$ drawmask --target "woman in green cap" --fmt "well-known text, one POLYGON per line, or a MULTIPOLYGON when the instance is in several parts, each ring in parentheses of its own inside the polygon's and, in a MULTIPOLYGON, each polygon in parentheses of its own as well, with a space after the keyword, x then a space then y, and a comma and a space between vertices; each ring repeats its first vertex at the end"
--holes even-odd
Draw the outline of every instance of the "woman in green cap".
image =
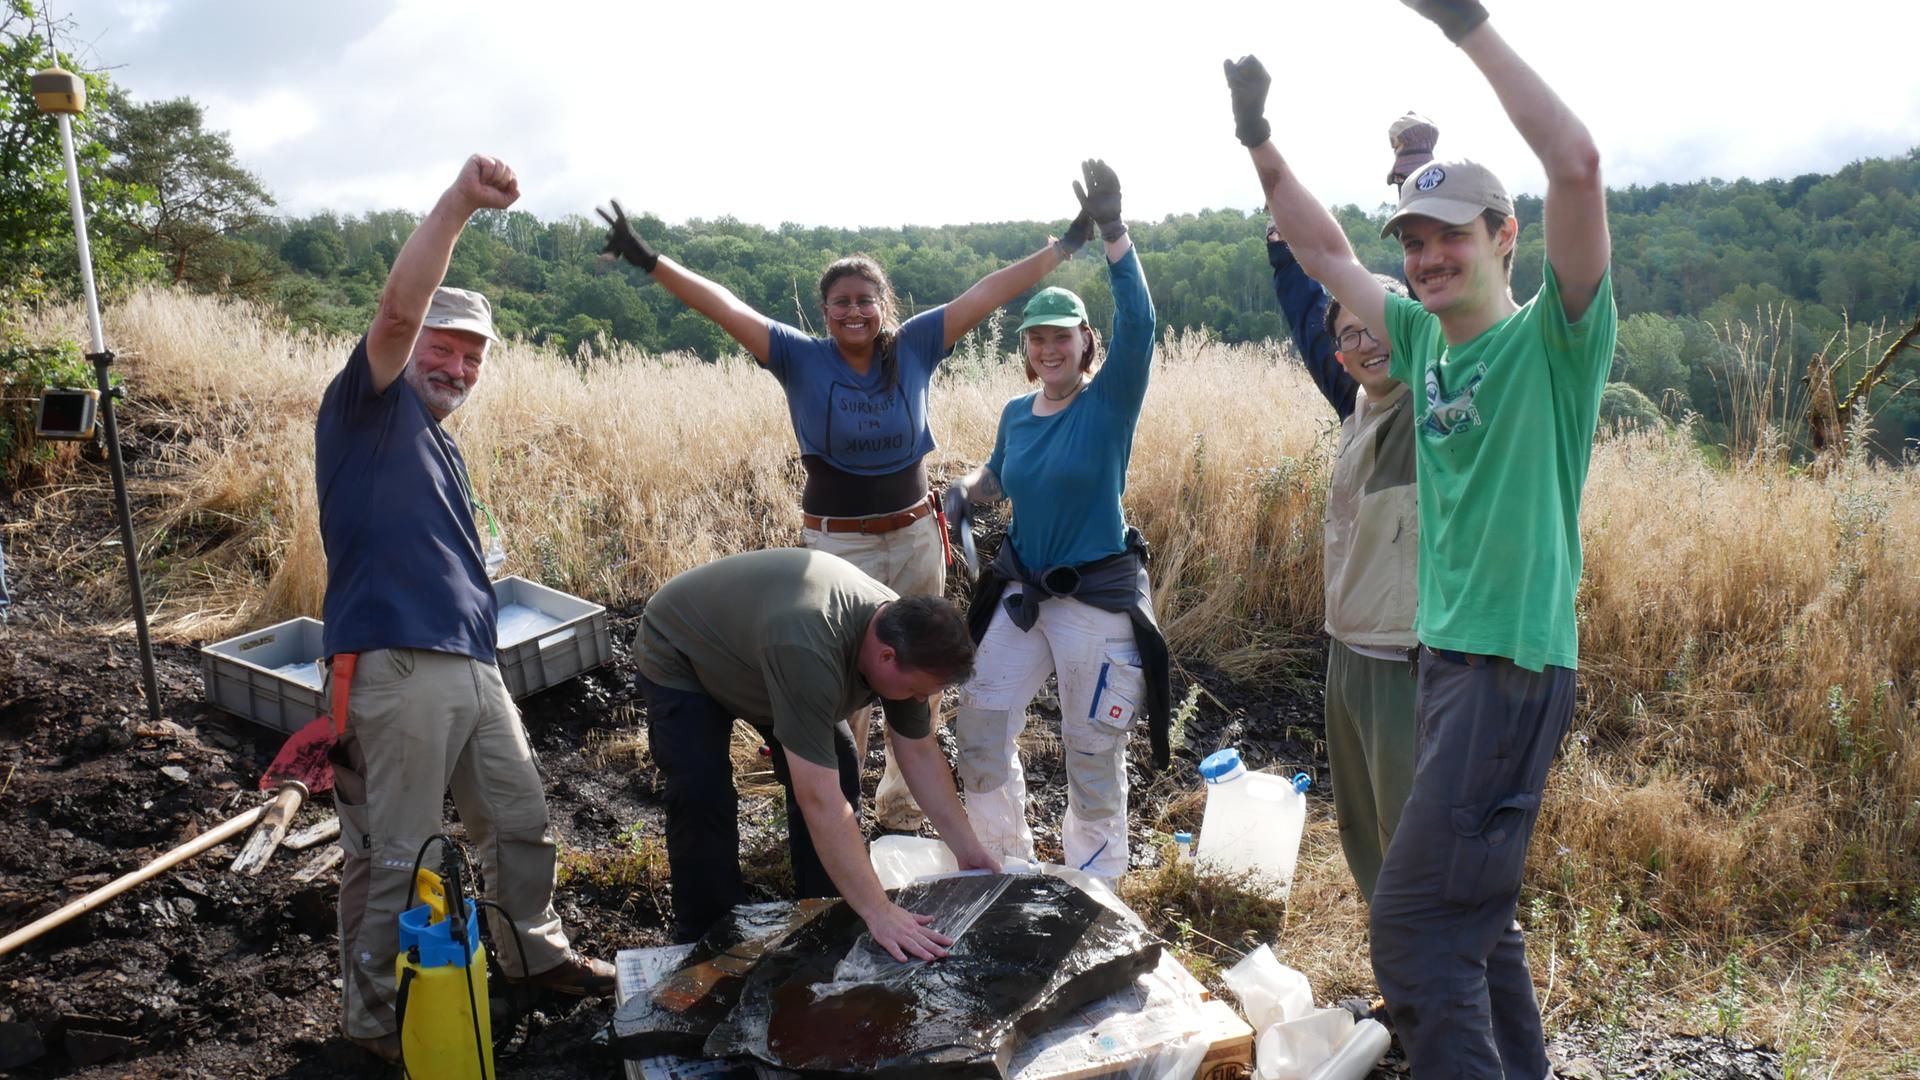
POLYGON ((1165 766, 1168 688, 1165 644, 1155 626, 1147 587, 1145 542, 1125 524, 1121 502, 1136 423, 1147 387, 1156 326, 1152 303, 1121 213, 1119 180, 1102 161, 1083 165, 1087 184, 1082 202, 1102 232, 1115 308, 1110 348, 1096 371, 1100 347, 1080 297, 1062 288, 1044 289, 1028 303, 1020 329, 1028 378, 1040 387, 1004 406, 991 459, 948 489, 949 512, 966 528, 969 506, 1009 497, 1013 505, 1007 539, 982 577, 968 617, 979 645, 973 677, 962 687, 955 727, 969 818, 983 843, 1001 857, 1036 858, 1016 740, 1025 725, 1027 706, 1050 673, 1057 676, 1069 793, 1061 840, 1066 864, 1114 882, 1128 869, 1126 748, 1139 716, 1150 717, 1156 763, 1165 766))
MULTIPOLYGON (((1092 236, 1092 222, 1083 209, 1064 235, 1033 254, 983 277, 955 299, 902 320, 889 278, 878 262, 862 254, 839 259, 825 269, 817 288, 825 337, 818 337, 756 311, 728 289, 655 251, 637 232, 616 201, 600 214, 611 227, 606 252, 624 257, 683 302, 721 328, 781 382, 806 475, 800 506, 805 546, 840 556, 903 596, 943 594, 947 545, 936 518, 924 459, 935 447, 928 423, 928 387, 934 371, 962 336, 1071 257, 1092 236)), ((885 773, 876 792, 876 818, 889 829, 915 830, 923 820, 888 747, 885 773)), ((867 712, 849 718, 849 800, 857 803, 860 763, 865 761, 867 712)))

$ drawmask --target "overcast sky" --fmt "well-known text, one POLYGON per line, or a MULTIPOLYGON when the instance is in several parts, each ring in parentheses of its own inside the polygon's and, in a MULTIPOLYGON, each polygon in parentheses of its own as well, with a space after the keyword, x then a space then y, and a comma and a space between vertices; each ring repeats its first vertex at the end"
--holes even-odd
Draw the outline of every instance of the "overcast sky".
MULTIPOLYGON (((104 67, 137 101, 192 96, 289 213, 428 207, 470 151, 504 157, 521 175, 523 208, 545 217, 586 212, 609 196, 672 221, 728 215, 763 224, 887 225, 1068 218, 1080 159, 1104 156, 1121 176, 1130 218, 1259 202, 1247 156, 1235 141, 1220 60, 1253 51, 1276 76, 1268 110, 1277 143, 1322 200, 1373 206, 1387 197, 1385 125, 1411 107, 1439 122, 1442 153, 1485 160, 1517 191, 1542 191, 1540 170, 1467 60, 1397 0, 1078 2, 985 0, 896 3, 554 0, 46 0, 54 14, 71 13, 87 65, 104 67)), ((1715 3, 1698 0, 1614 0, 1606 5, 1488 0, 1497 27, 1593 128, 1610 185, 1799 175, 1920 145, 1920 69, 1900 49, 1917 24, 1913 0, 1715 3)))

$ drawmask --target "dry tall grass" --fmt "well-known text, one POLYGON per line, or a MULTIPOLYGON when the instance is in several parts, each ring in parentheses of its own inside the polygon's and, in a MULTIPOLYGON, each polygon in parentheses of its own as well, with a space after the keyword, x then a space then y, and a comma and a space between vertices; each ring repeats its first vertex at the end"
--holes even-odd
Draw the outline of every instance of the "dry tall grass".
MULTIPOLYGON (((1856 461, 1823 477, 1798 474, 1766 454, 1729 468, 1709 466, 1680 431, 1605 439, 1596 450, 1585 506, 1586 574, 1579 598, 1583 663, 1577 728, 1551 786, 1530 877, 1529 921, 1550 1015, 1630 1023, 1647 991, 1698 1003, 1697 1029, 1745 1029, 1853 1076, 1920 1068, 1920 993, 1905 966, 1920 954, 1904 939, 1920 922, 1920 474, 1856 461)), ((642 597, 678 571, 735 551, 797 543, 800 471, 778 386, 746 361, 717 365, 621 353, 582 364, 512 345, 493 356, 471 403, 450 423, 508 540, 509 569, 609 603, 642 597)), ((156 574, 157 632, 177 639, 210 638, 320 606, 324 569, 315 526, 311 457, 313 407, 351 343, 279 332, 249 309, 177 293, 144 292, 108 313, 116 346, 139 355, 128 367, 134 422, 176 425, 177 490, 150 493, 143 546, 156 574)), ((1243 676, 1269 675, 1311 647, 1320 612, 1319 526, 1332 417, 1299 369, 1268 348, 1228 347, 1190 336, 1164 342, 1136 443, 1127 508, 1154 546, 1157 599, 1175 649, 1243 676)), ((1364 983, 1364 919, 1343 877, 1330 826, 1313 826, 1285 931, 1325 943, 1319 975, 1330 990, 1364 983)), ((1001 402, 1024 388, 1017 370, 974 353, 934 388, 935 476, 956 474, 986 457, 1001 402)))

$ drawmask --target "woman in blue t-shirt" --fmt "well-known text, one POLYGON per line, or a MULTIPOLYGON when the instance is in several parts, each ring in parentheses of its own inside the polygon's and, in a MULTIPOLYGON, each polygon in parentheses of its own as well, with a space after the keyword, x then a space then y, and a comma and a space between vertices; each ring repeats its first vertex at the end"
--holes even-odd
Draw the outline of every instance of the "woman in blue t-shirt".
POLYGON ((1089 162, 1085 204, 1103 235, 1116 313, 1105 362, 1093 370, 1100 348, 1080 297, 1062 288, 1044 289, 1028 303, 1020 328, 1028 378, 1040 388, 1005 405, 990 460, 949 489, 948 504, 963 515, 968 505, 1009 497, 1013 508, 1008 536, 975 595, 970 620, 979 643, 974 675, 962 689, 955 727, 968 816, 983 843, 998 855, 1035 858, 1017 743, 1029 703, 1051 673, 1057 677, 1070 796, 1061 835, 1066 864, 1114 881, 1128 868, 1126 751, 1130 731, 1142 712, 1154 718, 1156 760, 1165 765, 1165 646, 1153 622, 1142 541, 1125 523, 1121 503, 1134 433, 1148 383, 1156 315, 1122 216, 1118 180, 1102 162, 1089 162))
MULTIPOLYGON (((943 594, 947 546, 934 511, 924 459, 935 447, 928 424, 927 393, 932 374, 957 341, 991 314, 1067 260, 1092 234, 1092 221, 1083 210, 1060 240, 979 280, 956 299, 899 322, 897 299, 880 264, 863 254, 841 259, 826 268, 817 288, 827 337, 816 337, 755 310, 725 287, 657 254, 634 230, 615 201, 607 249, 640 267, 676 297, 719 326, 782 383, 807 478, 801 497, 805 544, 846 559, 903 596, 943 594)), ((922 819, 888 748, 885 773, 876 795, 876 814, 883 827, 916 829, 922 819)), ((864 758, 867 712, 849 719, 856 760, 864 758)))

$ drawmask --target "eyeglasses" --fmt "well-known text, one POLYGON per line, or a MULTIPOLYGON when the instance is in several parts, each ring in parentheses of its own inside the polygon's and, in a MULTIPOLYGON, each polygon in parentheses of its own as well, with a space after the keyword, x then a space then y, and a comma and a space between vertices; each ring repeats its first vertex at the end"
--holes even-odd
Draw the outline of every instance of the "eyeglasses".
POLYGON ((861 314, 872 315, 877 312, 880 302, 877 298, 871 297, 848 298, 840 297, 825 303, 826 308, 836 315, 842 316, 857 308, 861 314))
POLYGON ((1336 341, 1340 350, 1344 352, 1356 351, 1362 346, 1363 340, 1379 345, 1379 340, 1366 327, 1352 327, 1337 336, 1336 341))

